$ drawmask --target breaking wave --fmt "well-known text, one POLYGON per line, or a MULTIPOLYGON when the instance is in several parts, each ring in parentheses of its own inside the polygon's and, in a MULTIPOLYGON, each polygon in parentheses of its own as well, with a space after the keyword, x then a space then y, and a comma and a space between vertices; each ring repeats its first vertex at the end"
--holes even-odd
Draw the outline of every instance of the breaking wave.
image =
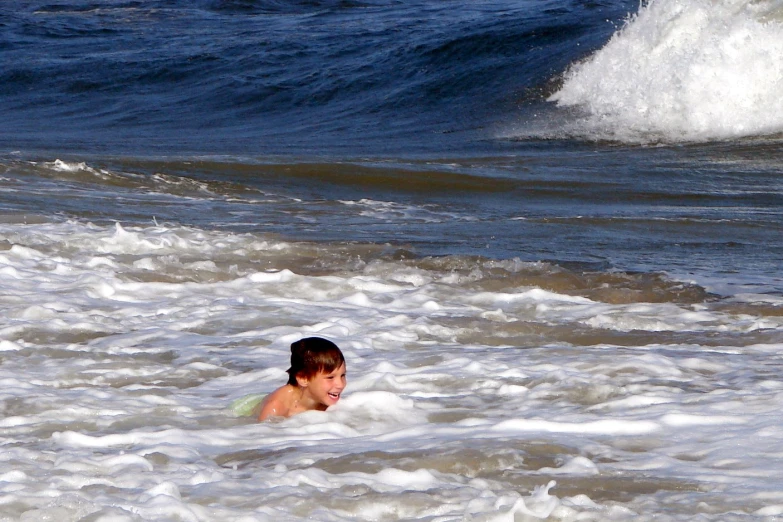
POLYGON ((562 87, 548 98, 560 107, 575 108, 576 116, 567 125, 567 134, 628 142, 700 142, 779 134, 783 129, 783 22, 783 4, 778 1, 714 0, 653 0, 641 8, 610 40, 605 46, 586 60, 571 67, 566 73, 562 87))

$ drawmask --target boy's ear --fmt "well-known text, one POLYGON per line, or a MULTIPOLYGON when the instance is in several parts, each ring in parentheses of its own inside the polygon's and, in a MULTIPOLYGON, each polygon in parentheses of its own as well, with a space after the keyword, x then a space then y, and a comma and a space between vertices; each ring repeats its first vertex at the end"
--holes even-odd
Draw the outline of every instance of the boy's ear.
POLYGON ((297 383, 299 387, 303 387, 301 388, 307 387, 309 379, 307 377, 298 375, 297 374, 296 379, 297 383))

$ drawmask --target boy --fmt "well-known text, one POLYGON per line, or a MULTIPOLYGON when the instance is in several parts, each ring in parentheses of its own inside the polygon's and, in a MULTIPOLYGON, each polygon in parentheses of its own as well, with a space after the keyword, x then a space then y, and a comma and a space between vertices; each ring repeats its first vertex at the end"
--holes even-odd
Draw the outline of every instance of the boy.
POLYGON ((291 367, 286 371, 289 375, 288 383, 271 393, 261 404, 258 420, 263 421, 270 417, 288 417, 304 411, 313 410, 323 411, 338 402, 346 384, 346 366, 344 356, 338 347, 330 341, 315 336, 294 342, 291 346, 291 367))

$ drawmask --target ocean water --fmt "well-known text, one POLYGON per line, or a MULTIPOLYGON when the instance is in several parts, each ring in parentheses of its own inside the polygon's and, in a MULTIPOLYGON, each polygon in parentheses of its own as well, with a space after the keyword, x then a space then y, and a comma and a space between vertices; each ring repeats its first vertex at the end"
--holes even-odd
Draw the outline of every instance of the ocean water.
POLYGON ((783 104, 783 5, 777 1, 702 0, 600 1, 553 0, 477 1, 56 0, 5 2, 0 12, 0 521, 78 522, 201 521, 771 521, 783 518, 783 104), (231 412, 231 401, 283 385, 291 341, 315 334, 341 345, 348 363, 348 388, 336 408, 263 423, 231 412))

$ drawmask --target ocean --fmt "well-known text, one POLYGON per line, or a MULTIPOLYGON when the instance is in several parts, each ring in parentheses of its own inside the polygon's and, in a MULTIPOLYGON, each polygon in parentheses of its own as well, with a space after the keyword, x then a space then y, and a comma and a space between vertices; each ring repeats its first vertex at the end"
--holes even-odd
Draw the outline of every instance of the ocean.
POLYGON ((783 4, 777 0, 341 0, 20 0, 0 7, 0 521, 114 522, 389 521, 769 521, 783 519, 783 50, 783 4), (347 358, 348 386, 335 408, 260 423, 232 411, 232 401, 284 385, 292 341, 318 335, 338 343, 347 358))

